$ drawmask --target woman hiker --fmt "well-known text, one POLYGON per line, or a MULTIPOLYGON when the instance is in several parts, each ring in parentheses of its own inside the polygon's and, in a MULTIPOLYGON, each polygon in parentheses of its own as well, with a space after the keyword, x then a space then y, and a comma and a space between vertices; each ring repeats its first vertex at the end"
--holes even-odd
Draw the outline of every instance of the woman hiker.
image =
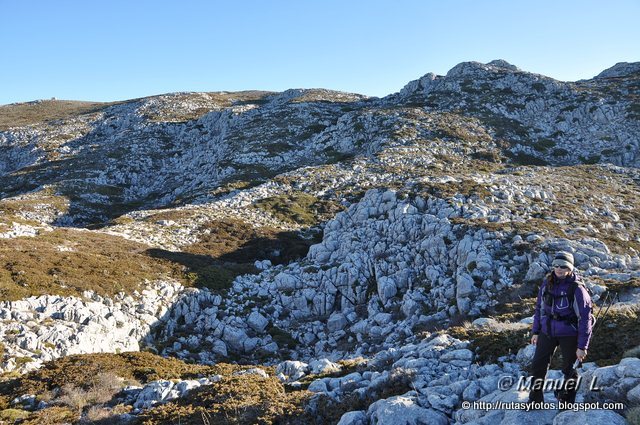
POLYGON ((543 402, 543 383, 552 357, 557 347, 560 346, 562 357, 562 368, 565 384, 558 400, 574 403, 576 395, 576 382, 577 374, 573 366, 577 358, 581 361, 586 357, 593 326, 592 305, 590 295, 574 271, 574 259, 572 253, 561 251, 556 254, 552 263, 553 269, 545 278, 538 293, 535 309, 531 341, 536 347, 532 363, 532 388, 529 395, 529 402, 543 402))

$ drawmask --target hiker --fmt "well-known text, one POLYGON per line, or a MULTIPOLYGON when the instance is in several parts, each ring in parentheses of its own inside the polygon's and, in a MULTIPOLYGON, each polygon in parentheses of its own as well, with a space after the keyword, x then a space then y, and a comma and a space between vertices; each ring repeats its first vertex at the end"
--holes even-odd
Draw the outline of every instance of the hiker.
POLYGON ((590 295, 574 271, 574 258, 572 253, 561 251, 556 254, 552 264, 553 270, 545 277, 538 293, 535 309, 531 341, 536 347, 532 363, 532 388, 529 394, 529 402, 543 402, 543 383, 552 357, 557 347, 560 346, 562 357, 562 369, 565 385, 558 395, 559 401, 575 403, 577 373, 573 366, 577 359, 581 362, 586 356, 593 328, 592 303, 590 295))

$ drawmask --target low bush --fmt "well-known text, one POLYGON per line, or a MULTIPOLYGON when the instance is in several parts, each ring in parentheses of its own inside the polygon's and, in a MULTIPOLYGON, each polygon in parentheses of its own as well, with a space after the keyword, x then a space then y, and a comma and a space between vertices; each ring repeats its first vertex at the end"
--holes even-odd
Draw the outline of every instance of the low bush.
POLYGON ((30 412, 24 410, 11 408, 9 409, 5 409, 0 411, 0 423, 14 423, 20 420, 26 419, 30 414, 30 412))
POLYGON ((198 377, 209 373, 213 374, 231 370, 229 366, 221 365, 214 367, 187 364, 179 360, 171 358, 165 358, 146 352, 130 352, 118 354, 102 353, 66 356, 46 363, 39 369, 13 379, 0 382, 0 395, 10 399, 26 394, 34 394, 41 397, 54 390, 63 389, 66 385, 68 389, 78 388, 88 393, 87 397, 96 402, 101 402, 121 384, 122 387, 128 384, 144 383, 159 379, 188 379, 198 377))
POLYGON ((268 212, 280 220, 305 226, 314 226, 334 215, 342 209, 339 205, 331 201, 319 199, 314 196, 301 192, 291 193, 293 194, 280 195, 260 200, 254 203, 255 207, 268 212))
POLYGON ((497 326, 492 328, 484 327, 462 326, 454 326, 442 331, 458 339, 470 341, 470 349, 475 352, 476 360, 483 364, 488 363, 495 363, 499 357, 515 354, 528 343, 529 333, 529 327, 497 326))
POLYGON ((305 391, 287 391, 276 377, 265 378, 255 375, 228 376, 210 386, 203 386, 192 391, 188 397, 152 409, 141 416, 141 422, 146 425, 159 425, 179 423, 184 425, 219 424, 309 424, 318 423, 305 409, 305 405, 312 393, 305 391))
POLYGON ((25 421, 21 422, 21 425, 55 425, 68 424, 76 422, 78 418, 78 415, 68 408, 59 406, 53 406, 36 412, 31 414, 25 421))
POLYGON ((620 361, 628 350, 632 350, 640 345, 640 327, 638 326, 639 312, 637 308, 624 307, 611 308, 607 315, 596 328, 588 351, 588 357, 589 361, 594 361, 600 366, 616 364, 620 361))

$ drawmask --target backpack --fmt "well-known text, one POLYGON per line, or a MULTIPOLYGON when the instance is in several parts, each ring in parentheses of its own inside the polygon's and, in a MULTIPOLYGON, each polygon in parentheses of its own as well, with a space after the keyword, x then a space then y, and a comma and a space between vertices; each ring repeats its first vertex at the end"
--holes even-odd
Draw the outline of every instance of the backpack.
MULTIPOLYGON (((547 287, 548 285, 548 281, 543 292, 542 301, 549 306, 553 305, 556 299, 566 297, 568 301, 573 307, 573 314, 562 316, 555 314, 551 315, 551 319, 562 321, 571 325, 577 326, 578 322, 580 319, 580 312, 575 302, 575 293, 578 286, 583 287, 587 292, 590 298, 593 296, 593 291, 586 286, 584 282, 576 280, 573 284, 569 286, 568 293, 565 295, 554 295, 549 292, 547 287)), ((593 304, 590 305, 589 315, 592 326, 595 325, 595 319, 592 313, 593 311, 593 304)), ((550 327, 550 321, 548 321, 546 326, 550 327)), ((545 309, 543 307, 542 312, 546 315, 545 309)))

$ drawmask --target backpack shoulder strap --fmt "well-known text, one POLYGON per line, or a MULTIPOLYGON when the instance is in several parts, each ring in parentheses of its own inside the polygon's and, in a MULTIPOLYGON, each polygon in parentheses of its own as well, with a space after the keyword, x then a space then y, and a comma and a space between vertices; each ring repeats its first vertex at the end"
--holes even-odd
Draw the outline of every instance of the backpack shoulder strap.
POLYGON ((580 319, 580 311, 576 302, 575 297, 575 293, 578 287, 580 286, 586 289, 588 289, 587 288, 584 282, 580 280, 576 280, 571 286, 570 284, 568 295, 568 299, 571 300, 572 305, 575 313, 578 319, 580 319))

